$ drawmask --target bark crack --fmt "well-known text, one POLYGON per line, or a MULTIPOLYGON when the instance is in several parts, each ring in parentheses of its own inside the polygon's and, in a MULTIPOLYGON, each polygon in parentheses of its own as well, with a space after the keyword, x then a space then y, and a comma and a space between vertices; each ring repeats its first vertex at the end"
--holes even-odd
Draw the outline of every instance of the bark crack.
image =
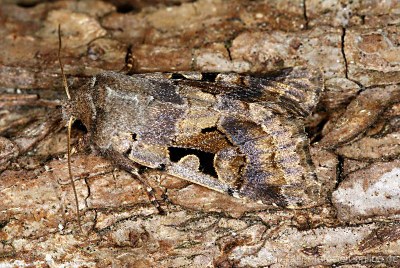
POLYGON ((306 0, 303 0, 302 7, 303 5, 303 16, 305 21, 304 30, 307 30, 308 28, 309 21, 307 13, 307 9, 306 0))
POLYGON ((344 60, 345 68, 345 76, 348 80, 348 64, 345 52, 345 44, 346 28, 344 27, 342 27, 341 44, 341 50, 342 56, 344 60))
POLYGON ((88 204, 87 201, 89 198, 91 194, 90 187, 88 180, 88 177, 85 177, 84 180, 85 185, 86 183, 87 191, 87 195, 84 199, 85 207, 88 208, 88 204))
POLYGON ((358 92, 360 92, 365 88, 360 82, 353 79, 349 78, 348 71, 348 62, 347 57, 345 51, 345 43, 346 33, 347 29, 344 27, 342 27, 341 44, 341 53, 344 61, 345 69, 345 78, 355 83, 359 86, 361 90, 358 92))
POLYGON ((338 163, 336 169, 336 185, 335 183, 334 191, 337 190, 340 184, 343 180, 343 173, 344 157, 340 155, 338 155, 338 163))
POLYGON ((230 48, 232 45, 232 41, 230 40, 226 42, 224 43, 226 44, 224 44, 228 54, 229 60, 232 61, 232 58, 230 48))

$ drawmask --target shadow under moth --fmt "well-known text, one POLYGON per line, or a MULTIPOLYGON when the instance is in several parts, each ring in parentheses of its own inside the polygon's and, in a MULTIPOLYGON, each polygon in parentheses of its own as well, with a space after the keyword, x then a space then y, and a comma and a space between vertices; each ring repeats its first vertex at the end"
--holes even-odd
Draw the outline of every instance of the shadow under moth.
MULTIPOLYGON (((156 170, 237 198, 242 198, 269 205, 287 208, 297 208, 309 206, 315 202, 321 190, 321 185, 316 176, 309 152, 309 141, 304 129, 304 121, 317 104, 323 85, 320 72, 302 67, 293 67, 262 76, 252 76, 233 73, 202 73, 192 72, 135 74, 131 75, 108 71, 100 73, 85 84, 72 90, 68 100, 62 106, 62 117, 67 120, 73 118, 81 121, 87 130, 87 140, 94 152, 111 160, 120 167, 128 171, 145 185, 150 194, 152 189, 146 183, 146 170, 156 170)), ((153 195, 149 194, 154 204, 161 210, 153 195)), ((63 70, 64 86, 68 89, 63 70)), ((72 180, 69 156, 69 171, 72 180)), ((80 227, 79 213, 78 209, 78 222, 80 227)))

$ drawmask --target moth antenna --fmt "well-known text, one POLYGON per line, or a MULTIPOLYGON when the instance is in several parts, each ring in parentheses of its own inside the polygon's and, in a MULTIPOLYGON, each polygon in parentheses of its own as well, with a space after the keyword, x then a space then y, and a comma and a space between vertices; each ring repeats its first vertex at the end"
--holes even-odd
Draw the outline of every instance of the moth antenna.
POLYGON ((67 97, 70 101, 71 97, 69 91, 69 90, 66 78, 64 71, 63 65, 61 61, 61 50, 62 46, 61 31, 61 26, 59 23, 58 28, 58 36, 59 40, 58 57, 59 65, 60 65, 63 82, 63 84, 65 91, 67 95, 67 97))
POLYGON ((68 126, 67 145, 68 143, 67 153, 68 165, 68 169, 70 181, 72 186, 74 195, 76 208, 77 220, 80 231, 83 233, 83 230, 81 224, 80 218, 79 205, 78 198, 76 190, 75 183, 73 179, 71 165, 71 133, 72 123, 74 122, 74 118, 71 116, 69 119, 68 126))
MULTIPOLYGON (((78 225, 81 233, 83 233, 83 231, 80 219, 79 204, 74 180, 72 175, 71 160, 71 130, 74 120, 73 116, 70 116, 68 123, 67 130, 68 130, 67 139, 67 151, 68 169, 70 181, 72 186, 75 200, 77 219, 78 225)), ((63 85, 69 101, 71 98, 66 78, 61 60, 61 50, 62 46, 61 31, 61 26, 59 23, 58 28, 58 36, 59 40, 58 55, 58 59, 61 71, 63 81, 63 85)))

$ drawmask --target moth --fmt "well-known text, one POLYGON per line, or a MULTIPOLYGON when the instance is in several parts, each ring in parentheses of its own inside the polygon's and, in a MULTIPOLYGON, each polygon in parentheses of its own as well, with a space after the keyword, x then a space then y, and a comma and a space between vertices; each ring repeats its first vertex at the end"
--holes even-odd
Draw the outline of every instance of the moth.
POLYGON ((89 142, 97 152, 106 157, 112 159, 125 169, 132 170, 140 166, 161 171, 171 175, 235 197, 248 199, 282 207, 301 207, 312 199, 320 188, 309 153, 309 142, 304 129, 304 118, 311 113, 317 102, 322 86, 321 76, 317 73, 301 67, 282 70, 269 76, 257 77, 232 73, 154 73, 127 75, 115 72, 103 72, 92 78, 90 82, 72 91, 70 100, 63 107, 64 118, 74 117, 80 120, 87 129, 89 142))

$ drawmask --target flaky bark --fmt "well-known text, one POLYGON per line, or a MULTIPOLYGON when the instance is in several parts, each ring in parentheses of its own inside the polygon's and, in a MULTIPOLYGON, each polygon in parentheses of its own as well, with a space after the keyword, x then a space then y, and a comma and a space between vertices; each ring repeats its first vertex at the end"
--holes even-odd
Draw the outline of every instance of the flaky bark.
POLYGON ((378 263, 386 267, 400 266, 400 184, 399 139, 400 91, 399 4, 395 1, 345 1, 340 3, 323 1, 232 1, 205 0, 193 1, 119 1, 112 3, 93 1, 25 2, 19 5, 5 0, 0 7, 0 85, 2 89, 0 99, 0 169, 4 170, 0 175, 0 266, 13 266, 31 265, 56 267, 62 265, 95 267, 121 266, 138 267, 271 267, 322 266, 365 267, 378 263), (325 89, 317 109, 307 122, 311 141, 311 153, 319 181, 323 182, 322 201, 319 206, 297 210, 284 210, 235 199, 173 177, 152 174, 149 180, 168 215, 159 215, 139 183, 128 174, 113 167, 111 163, 85 150, 82 129, 75 125, 73 139, 76 150, 72 158, 83 221, 88 237, 79 236, 71 187, 68 183, 66 152, 66 132, 59 123, 52 126, 49 116, 57 113, 57 106, 64 97, 57 58, 57 24, 62 26, 63 42, 62 58, 70 84, 79 83, 104 70, 119 70, 123 68, 128 47, 132 46, 136 72, 171 71, 201 71, 262 73, 286 67, 300 65, 321 69, 324 75, 325 89), (33 140, 44 135, 42 131, 50 132, 49 136, 36 144, 33 140), (47 129, 40 129, 41 122, 48 122, 47 129))

